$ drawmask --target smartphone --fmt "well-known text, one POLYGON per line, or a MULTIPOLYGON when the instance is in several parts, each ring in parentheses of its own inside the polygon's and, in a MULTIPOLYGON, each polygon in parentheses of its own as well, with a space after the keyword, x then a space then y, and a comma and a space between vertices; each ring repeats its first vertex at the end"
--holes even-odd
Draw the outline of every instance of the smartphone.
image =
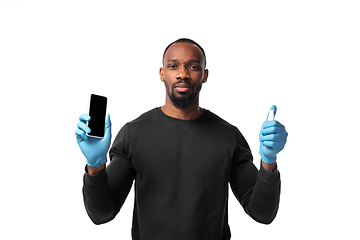
POLYGON ((91 94, 90 98, 90 102, 89 115, 91 118, 89 122, 88 120, 88 125, 91 130, 91 132, 87 135, 91 137, 99 138, 103 138, 105 130, 105 120, 107 103, 107 99, 106 97, 93 94, 91 94))

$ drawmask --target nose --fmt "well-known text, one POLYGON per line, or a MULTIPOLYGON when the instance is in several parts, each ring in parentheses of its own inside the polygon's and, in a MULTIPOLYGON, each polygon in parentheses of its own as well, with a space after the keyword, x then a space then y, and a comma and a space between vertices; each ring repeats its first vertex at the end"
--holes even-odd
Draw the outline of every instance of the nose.
POLYGON ((189 79, 189 73, 187 68, 182 66, 181 68, 180 66, 177 74, 177 79, 189 79))

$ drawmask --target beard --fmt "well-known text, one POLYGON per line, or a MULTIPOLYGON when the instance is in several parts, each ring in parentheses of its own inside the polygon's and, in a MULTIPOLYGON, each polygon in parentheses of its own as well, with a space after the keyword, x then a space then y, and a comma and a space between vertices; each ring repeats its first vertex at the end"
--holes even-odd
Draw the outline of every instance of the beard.
POLYGON ((185 110, 192 106, 198 97, 201 89, 201 84, 197 87, 191 84, 186 82, 191 88, 192 92, 188 93, 179 93, 180 96, 175 96, 174 93, 175 85, 184 81, 179 81, 170 86, 167 83, 166 79, 164 77, 164 82, 166 89, 167 94, 169 98, 172 102, 173 104, 176 108, 185 110))

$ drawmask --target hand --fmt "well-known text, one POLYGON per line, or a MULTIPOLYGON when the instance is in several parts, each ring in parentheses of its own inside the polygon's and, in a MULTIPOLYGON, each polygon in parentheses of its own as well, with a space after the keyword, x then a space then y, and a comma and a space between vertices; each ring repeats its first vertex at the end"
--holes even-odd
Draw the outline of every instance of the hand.
POLYGON ((110 117, 108 113, 105 119, 105 131, 103 139, 97 138, 89 137, 85 134, 91 132, 91 129, 85 123, 92 118, 87 114, 82 114, 79 119, 80 121, 77 126, 78 127, 75 132, 77 142, 82 152, 87 160, 87 164, 92 167, 97 167, 107 162, 107 153, 110 147, 111 137, 111 126, 110 117))
MULTIPOLYGON (((266 120, 263 124, 259 136, 260 144, 260 148, 259 153, 261 157, 262 161, 268 164, 274 163, 276 160, 276 154, 280 152, 284 147, 287 140, 288 133, 286 131, 284 126, 277 121, 269 119, 269 115, 270 111, 269 112, 266 120)), ((275 104, 269 109, 274 111, 274 117, 277 111, 275 104)))

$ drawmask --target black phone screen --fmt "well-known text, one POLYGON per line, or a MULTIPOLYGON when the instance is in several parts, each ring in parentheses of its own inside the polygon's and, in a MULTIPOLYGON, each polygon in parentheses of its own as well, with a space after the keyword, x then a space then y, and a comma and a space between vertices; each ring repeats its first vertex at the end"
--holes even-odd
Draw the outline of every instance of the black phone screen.
POLYGON ((99 95, 92 94, 91 93, 89 114, 91 118, 89 122, 88 121, 88 125, 91 130, 91 132, 87 135, 101 138, 104 136, 105 120, 107 102, 107 98, 99 95))

